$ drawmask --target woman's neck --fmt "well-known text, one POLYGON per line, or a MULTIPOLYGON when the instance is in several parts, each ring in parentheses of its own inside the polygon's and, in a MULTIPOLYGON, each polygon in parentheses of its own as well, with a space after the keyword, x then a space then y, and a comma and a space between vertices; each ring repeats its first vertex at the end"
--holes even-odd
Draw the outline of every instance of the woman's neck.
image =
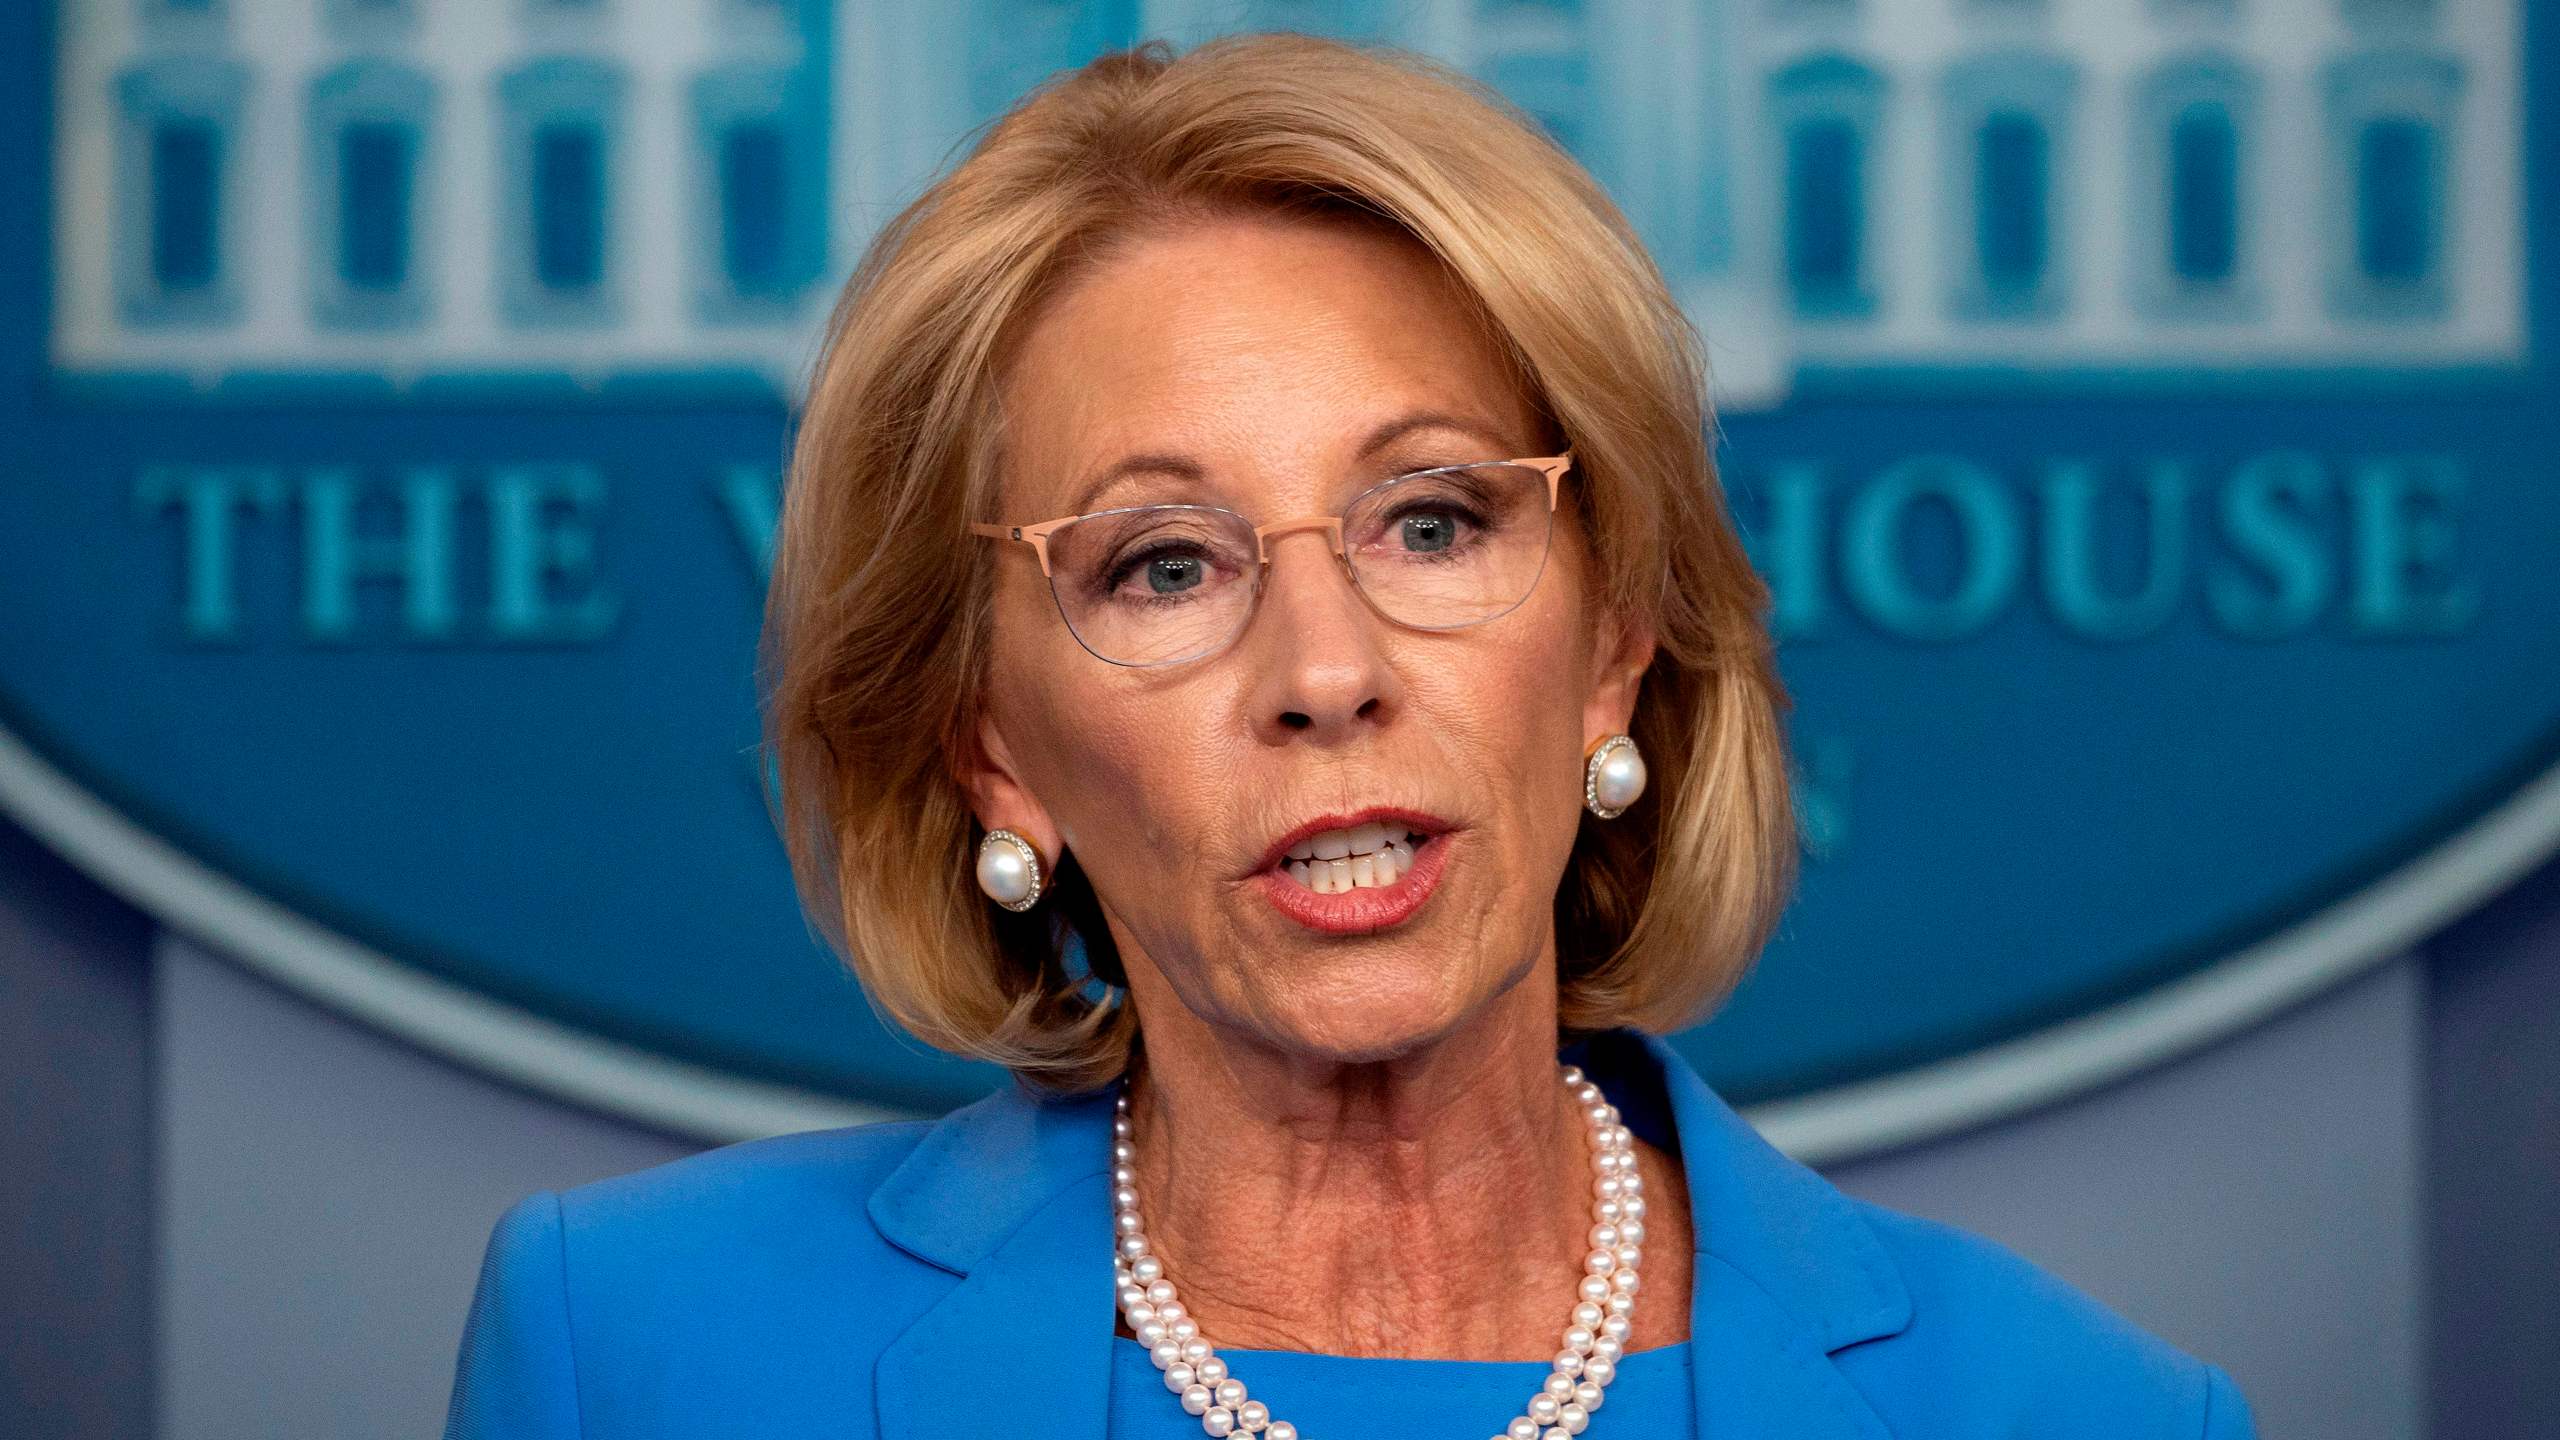
MULTIPOLYGON (((1284 1349, 1367 1356, 1492 1360, 1550 1360, 1576 1299, 1594 1203, 1586 1118, 1558 1076, 1554 990, 1533 977, 1448 1034, 1392 1059, 1348 1064, 1317 1060, 1212 1027, 1142 980, 1137 987, 1147 1040, 1131 1091, 1139 1200, 1150 1242, 1205 1337, 1221 1347, 1284 1349)), ((1639 1140, 1648 1206, 1642 1289, 1628 1349, 1642 1350, 1686 1337, 1690 1246, 1686 1190, 1673 1159, 1639 1140)))

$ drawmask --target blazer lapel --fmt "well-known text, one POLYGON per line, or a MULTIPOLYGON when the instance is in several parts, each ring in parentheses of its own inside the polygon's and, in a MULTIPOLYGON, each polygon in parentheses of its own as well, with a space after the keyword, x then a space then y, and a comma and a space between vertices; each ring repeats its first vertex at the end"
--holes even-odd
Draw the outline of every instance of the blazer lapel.
POLYGON ((1700 1254, 1693 1283, 1692 1379, 1697 1435, 1745 1440, 1893 1440, 1879 1416, 1833 1364, 1829 1353, 1796 1316, 1782 1309, 1759 1283, 1716 1253, 1700 1254))
POLYGON ((1667 1108, 1688 1187, 1696 1242, 1691 1304, 1691 1344, 1697 1433, 1722 1440, 1891 1440, 1882 1419, 1831 1361, 1833 1351, 1898 1332, 1910 1323, 1911 1303, 1891 1256, 1848 1198, 1826 1180, 1771 1147, 1704 1080, 1666 1038, 1618 1030, 1593 1038, 1586 1067, 1609 1090, 1629 1127, 1656 1140, 1667 1108))
POLYGON ((880 1435, 1007 1438, 1032 1433, 1064 1440, 1103 1440, 1115 1326, 1108 1191, 1109 1091, 1065 1101, 1036 1101, 1011 1085, 939 1122, 870 1198, 873 1221, 894 1244, 962 1278, 880 1353, 873 1369, 880 1435))

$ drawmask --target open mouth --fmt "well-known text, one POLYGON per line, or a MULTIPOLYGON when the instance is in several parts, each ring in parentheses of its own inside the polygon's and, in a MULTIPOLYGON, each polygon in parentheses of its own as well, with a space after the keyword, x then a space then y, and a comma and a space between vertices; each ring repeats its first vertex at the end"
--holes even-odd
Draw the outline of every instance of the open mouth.
POLYGON ((1291 882, 1316 894, 1327 895, 1366 889, 1385 889, 1396 885, 1415 865, 1417 848, 1428 841, 1430 835, 1397 822, 1373 822, 1317 833, 1294 844, 1279 869, 1291 882))
POLYGON ((1456 827, 1426 811, 1376 805, 1368 810, 1311 817, 1309 825, 1344 822, 1275 839, 1252 878, 1260 892, 1281 914, 1316 933, 1344 937, 1377 934, 1401 925, 1422 911, 1450 866, 1456 827))

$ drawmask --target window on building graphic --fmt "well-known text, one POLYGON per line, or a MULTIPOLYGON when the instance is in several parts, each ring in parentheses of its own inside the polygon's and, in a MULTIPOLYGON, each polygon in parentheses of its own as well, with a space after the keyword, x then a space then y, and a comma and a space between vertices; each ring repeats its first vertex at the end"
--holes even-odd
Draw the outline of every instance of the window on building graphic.
POLYGON ((2444 57, 2404 50, 2353 57, 2331 65, 2325 77, 2329 142, 2330 302, 2334 311, 2357 319, 2408 320, 2440 317, 2451 303, 2455 185, 2453 139, 2463 80, 2459 64, 2444 57))
POLYGON ((1862 140, 1854 124, 1833 116, 1804 122, 1789 133, 1786 175, 1786 249, 1789 280, 1797 291, 1843 292, 1855 288, 1860 271, 1863 176, 1862 140))
POLYGON ((396 291, 408 280, 410 269, 411 201, 415 169, 414 140, 406 127, 381 121, 361 121, 344 126, 339 137, 340 208, 337 259, 340 279, 351 288, 372 292, 396 291))
POLYGON ((1816 57, 1778 72, 1770 81, 1769 107, 1778 146, 1776 166, 1781 185, 1782 273, 1796 311, 1810 317, 1857 317, 1874 311, 1872 199, 1877 178, 1875 155, 1883 91, 1882 76, 1862 63, 1837 55, 1816 57))
POLYGON ((165 293, 202 291, 217 278, 220 248, 222 136, 215 124, 200 118, 176 117, 155 121, 150 128, 150 272, 153 283, 165 293))
POLYGON ((116 148, 115 268, 120 312, 128 323, 151 326, 221 323, 235 317, 239 306, 233 259, 242 212, 238 198, 246 162, 235 141, 248 72, 238 63, 184 55, 150 62, 127 71, 116 82, 120 109, 116 148))
POLYGON ((2045 276, 2048 257, 2048 154, 2046 131, 2037 116, 2004 110, 1986 117, 1978 133, 1975 222, 1981 269, 1987 285, 1999 291, 2032 291, 2045 276))
POLYGON ((615 317, 616 134, 623 84, 620 74, 599 61, 553 57, 512 72, 501 81, 503 204, 500 217, 502 306, 513 323, 529 326, 606 324, 615 317))
POLYGON ((768 320, 789 312, 823 268, 826 237, 826 76, 812 65, 736 66, 706 72, 694 85, 697 132, 693 259, 697 311, 711 320, 768 320))
POLYGON ((2366 123, 2357 137, 2356 258, 2362 276, 2380 285, 2407 285, 2421 280, 2432 267, 2434 235, 2432 179, 2437 167, 2432 129, 2421 120, 2391 116, 2366 123))
POLYGON ((719 175, 723 268, 733 283, 745 289, 769 289, 782 281, 788 187, 784 140, 778 122, 753 122, 731 126, 720 142, 719 175))
POLYGON ((425 314, 427 294, 417 248, 422 226, 434 85, 420 70, 384 61, 363 60, 324 73, 313 82, 305 125, 308 247, 313 269, 310 288, 314 315, 325 326, 375 328, 415 323, 425 314))
POLYGON ((603 279, 606 216, 605 209, 604 141, 600 125, 590 120, 568 119, 545 122, 533 130, 531 187, 533 275, 540 287, 553 292, 585 292, 603 279))
POLYGON ((1947 73, 1943 109, 1948 131, 1943 192, 1959 222, 1950 229, 1959 238, 1949 256, 1951 305, 1956 314, 1973 318, 2047 317, 2059 311, 2068 295, 2067 208, 2074 71, 2064 61, 2037 52, 1996 53, 1960 64, 1947 73))
POLYGON ((2237 255, 2238 211, 2237 138, 2229 114, 2219 106, 2198 103, 2180 114, 2172 124, 2169 141, 2168 197, 2169 223, 2169 269, 2178 280, 2206 285, 2226 280, 2234 273, 2237 255))
POLYGON ((2161 319, 2187 321, 2239 320, 2263 312, 2250 243, 2250 138, 2256 122, 2258 82, 2252 70, 2228 55, 2198 54, 2170 60, 2135 85, 2130 122, 2134 139, 2129 225, 2132 295, 2140 308, 2161 319))

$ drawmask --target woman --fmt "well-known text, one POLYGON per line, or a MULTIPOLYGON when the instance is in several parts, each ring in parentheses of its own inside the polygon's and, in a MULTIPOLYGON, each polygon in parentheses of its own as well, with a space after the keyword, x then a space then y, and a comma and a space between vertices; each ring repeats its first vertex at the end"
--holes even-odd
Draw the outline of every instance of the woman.
POLYGON ((2228 1380, 1986 1241, 1856 1202, 1763 1144, 1660 1037, 1710 1010, 1759 950, 1793 881, 1793 827, 1764 601, 1716 490, 1696 338, 1621 218, 1589 178, 1503 104, 1428 62, 1293 36, 1114 54, 1033 94, 879 237, 846 291, 798 438, 767 622, 784 829, 809 908, 888 1015, 931 1044, 1006 1064, 1023 1082, 944 1118, 784 1136, 521 1202, 496 1227, 464 1340, 448 1436, 1573 1436, 2247 1436, 2248 1411, 2228 1380))

